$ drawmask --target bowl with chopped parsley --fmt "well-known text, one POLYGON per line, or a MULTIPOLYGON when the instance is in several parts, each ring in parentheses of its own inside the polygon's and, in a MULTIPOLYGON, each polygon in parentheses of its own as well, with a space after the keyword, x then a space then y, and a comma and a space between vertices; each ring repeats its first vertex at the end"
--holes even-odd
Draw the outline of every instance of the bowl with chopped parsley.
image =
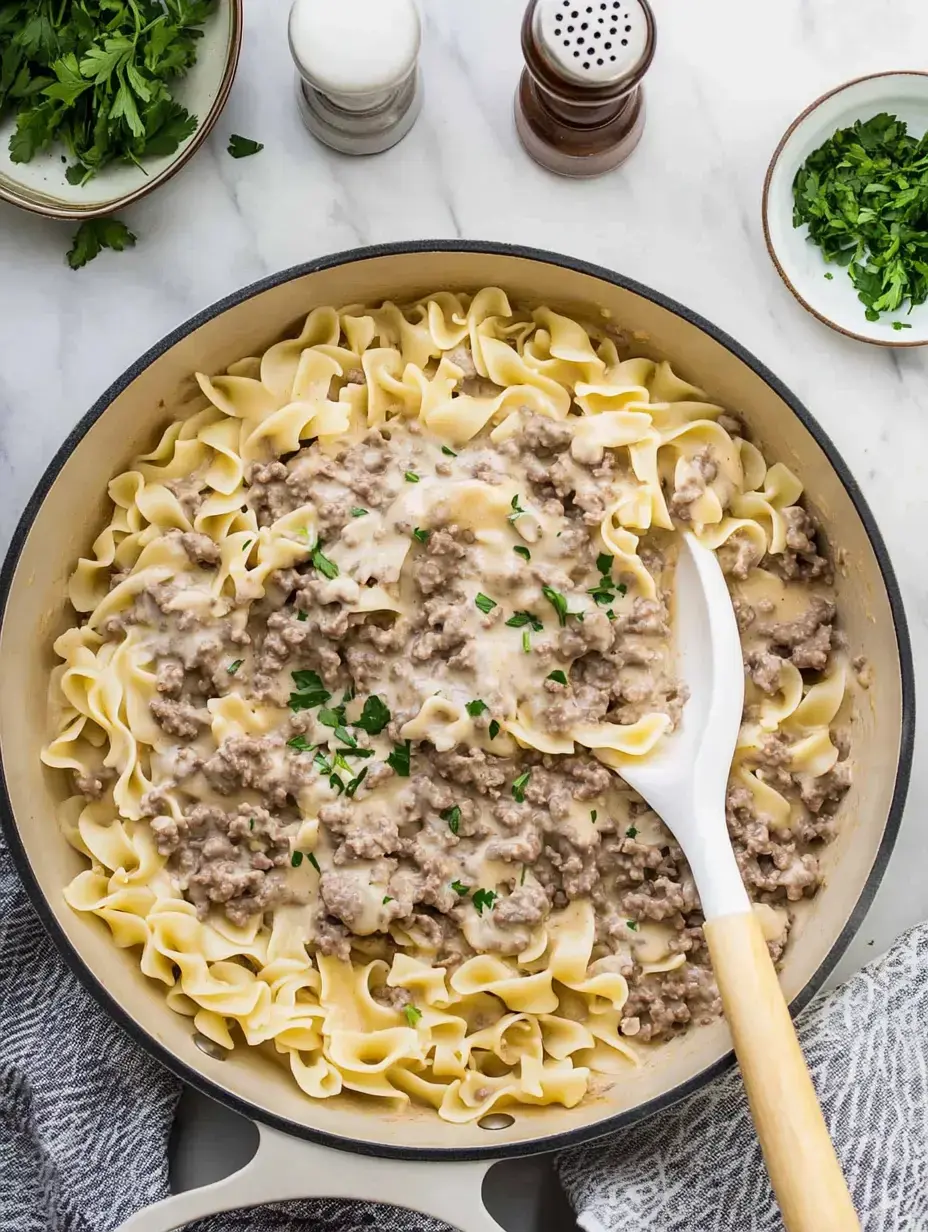
POLYGON ((154 190, 188 162, 218 119, 229 94, 238 63, 243 27, 243 0, 1 0, 0 5, 0 198, 30 211, 55 218, 85 220, 105 217, 154 190))
POLYGON ((878 345, 898 347, 928 345, 928 72, 898 71, 872 75, 846 83, 818 99, 793 122, 778 145, 768 169, 763 192, 763 222, 768 251, 784 283, 803 306, 825 324, 850 337, 878 345))

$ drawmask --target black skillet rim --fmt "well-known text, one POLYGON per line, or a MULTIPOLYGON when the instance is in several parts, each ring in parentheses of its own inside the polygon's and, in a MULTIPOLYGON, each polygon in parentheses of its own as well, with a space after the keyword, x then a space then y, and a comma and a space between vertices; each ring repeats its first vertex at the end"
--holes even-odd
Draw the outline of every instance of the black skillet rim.
MULTIPOLYGON (((130 367, 109 388, 75 426, 43 474, 16 527, 0 575, 0 626, 8 603, 16 567, 34 519, 70 454, 111 403, 152 363, 183 338, 227 310, 263 292, 310 273, 380 257, 435 252, 456 252, 515 257, 557 266, 618 286, 669 310, 701 330, 753 370, 793 411, 822 449, 853 502, 875 552, 891 608, 900 662, 902 703, 900 750, 893 795, 881 844, 865 886, 845 926, 816 972, 789 1006, 793 1016, 803 1009, 824 983, 859 928, 882 879, 898 835, 911 772, 915 725, 915 688, 911 645, 900 589, 883 540, 865 498, 832 441, 796 396, 750 352, 700 315, 653 289, 599 265, 532 247, 480 241, 438 240, 392 243, 359 248, 324 256, 261 279, 205 308, 163 338, 130 367)), ((87 967, 57 921, 30 867, 13 815, 4 769, 0 758, 0 822, 15 864, 36 912, 68 966, 94 999, 136 1042, 185 1083, 239 1113, 287 1133, 331 1148, 387 1158, 434 1161, 494 1160, 535 1154, 577 1146, 624 1128, 685 1098, 731 1066, 735 1057, 730 1052, 662 1096, 599 1121, 529 1141, 468 1148, 405 1147, 341 1137, 275 1115, 231 1093, 186 1064, 137 1025, 87 967)))

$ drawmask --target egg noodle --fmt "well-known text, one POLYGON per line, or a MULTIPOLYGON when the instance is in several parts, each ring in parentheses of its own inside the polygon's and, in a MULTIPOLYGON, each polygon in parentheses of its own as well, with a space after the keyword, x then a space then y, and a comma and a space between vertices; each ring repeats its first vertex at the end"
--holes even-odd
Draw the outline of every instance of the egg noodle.
MULTIPOLYGON (((603 637, 672 589, 672 545, 682 520, 771 606, 791 587, 769 564, 786 553, 801 484, 784 465, 767 463, 722 409, 660 362, 620 356, 615 335, 545 308, 515 309, 498 287, 472 296, 438 292, 410 305, 313 309, 299 334, 217 376, 197 375, 204 401, 108 485, 114 514, 71 576, 69 598, 81 621, 56 639, 45 762, 86 785, 61 806, 60 826, 89 864, 64 891, 71 908, 101 917, 119 947, 139 947, 142 973, 165 985, 169 1005, 219 1046, 264 1045, 313 1099, 350 1091, 397 1103, 425 1103, 450 1122, 469 1122, 506 1103, 577 1105, 596 1071, 619 1081, 641 1054, 626 1007, 632 966, 639 981, 679 970, 687 960, 671 925, 646 917, 604 949, 590 893, 547 893, 530 855, 514 865, 486 853, 497 833, 474 838, 468 884, 435 892, 465 937, 458 961, 439 963, 437 943, 406 909, 390 849, 341 861, 320 815, 344 818, 411 788, 407 760, 467 753, 504 770, 512 757, 538 783, 561 756, 615 771, 595 811, 581 795, 564 805, 594 844, 605 814, 619 818, 612 831, 667 845, 659 820, 633 808, 620 775, 625 759, 644 757, 675 727, 684 698, 668 686, 616 718, 567 708, 561 725, 544 716, 586 646, 565 639, 603 637), (225 620, 243 649, 214 676, 195 736, 201 759, 228 748, 259 747, 275 766, 300 767, 260 824, 272 828, 277 800, 288 821, 268 851, 282 897, 263 910, 227 915, 218 899, 194 901, 163 834, 189 824, 189 799, 222 805, 222 791, 186 791, 183 741, 157 719, 164 640, 139 604, 152 593, 187 620, 184 645, 208 637, 210 622, 225 620), (457 673, 447 656, 420 679, 414 656, 396 651, 393 675, 337 705, 330 679, 282 661, 277 685, 256 693, 248 626, 281 577, 313 577, 319 603, 334 602, 345 624, 383 630, 413 608, 408 571, 448 525, 461 537, 462 620, 483 649, 457 673), (529 416, 566 430, 565 468, 609 469, 606 501, 581 521, 596 568, 572 593, 546 584, 542 604, 526 611, 504 598, 503 569, 551 568, 565 515, 533 496, 515 450, 529 416), (256 469, 312 449, 317 486, 348 449, 362 449, 374 429, 407 468, 380 506, 355 510, 336 534, 323 536, 315 491, 259 518, 251 496, 256 469), (311 921, 325 876, 351 878, 350 956, 315 946, 311 921), (542 904, 543 919, 520 925, 518 954, 497 943, 508 890, 542 904), (185 550, 180 535, 204 536, 217 548, 208 565, 185 550), (489 477, 469 460, 481 449, 513 461, 489 477), (663 531, 663 565, 641 548, 663 531), (552 629, 561 652, 544 647, 552 629)), ((830 731, 845 697, 844 663, 834 653, 812 677, 785 657, 766 691, 752 685, 731 777, 772 831, 786 835, 805 806, 789 787, 831 774, 840 755, 830 731), (779 737, 785 778, 764 772, 770 736, 779 737)), ((466 805, 458 832, 454 804, 435 809, 443 861, 465 839, 477 803, 466 805)), ((239 851, 248 848, 249 783, 238 781, 239 851)), ((494 793, 526 809, 517 779, 494 793)), ((673 670, 666 637, 655 677, 673 670)), ((306 613, 286 616, 298 634, 306 613)))

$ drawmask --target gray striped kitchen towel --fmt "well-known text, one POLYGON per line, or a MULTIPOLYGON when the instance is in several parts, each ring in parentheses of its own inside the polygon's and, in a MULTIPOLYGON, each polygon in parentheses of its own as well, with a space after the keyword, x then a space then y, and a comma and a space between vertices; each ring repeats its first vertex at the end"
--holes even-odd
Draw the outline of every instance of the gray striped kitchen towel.
MULTIPOLYGON (((178 1082, 110 1021, 62 962, 31 908, 0 838, 0 1232, 109 1232, 136 1210, 168 1195, 168 1137, 180 1091, 178 1082)), ((838 992, 817 999, 802 1017, 801 1037, 866 1232, 927 1232, 928 1212, 928 924, 906 933, 888 954, 856 976, 838 992)), ((685 1101, 613 1138, 561 1155, 558 1169, 581 1226, 589 1232, 778 1232, 781 1226, 764 1173, 737 1075, 734 1070, 685 1101)), ((400 1232, 440 1232, 446 1226, 409 1211, 316 1199, 227 1214, 192 1225, 191 1232, 356 1232, 378 1225, 400 1232)))

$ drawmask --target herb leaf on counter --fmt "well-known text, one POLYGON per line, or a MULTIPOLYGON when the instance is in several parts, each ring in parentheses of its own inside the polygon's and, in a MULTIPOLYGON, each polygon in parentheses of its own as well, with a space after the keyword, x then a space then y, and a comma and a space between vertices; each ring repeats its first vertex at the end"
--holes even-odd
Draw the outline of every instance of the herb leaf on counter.
POLYGON ((887 112, 837 131, 805 160, 793 182, 793 227, 808 225, 810 241, 819 247, 826 262, 846 267, 869 321, 877 321, 882 313, 898 311, 907 300, 911 308, 928 300, 928 133, 917 139, 908 134, 906 124, 887 112))
POLYGON ((80 269, 99 254, 104 248, 119 251, 135 245, 137 238, 120 219, 112 218, 95 218, 86 220, 80 224, 73 238, 72 245, 67 254, 67 261, 72 270, 80 269))
POLYGON ((229 139, 227 151, 232 157, 238 159, 251 156, 258 153, 264 149, 264 145, 252 139, 246 138, 236 134, 232 134, 229 139))

